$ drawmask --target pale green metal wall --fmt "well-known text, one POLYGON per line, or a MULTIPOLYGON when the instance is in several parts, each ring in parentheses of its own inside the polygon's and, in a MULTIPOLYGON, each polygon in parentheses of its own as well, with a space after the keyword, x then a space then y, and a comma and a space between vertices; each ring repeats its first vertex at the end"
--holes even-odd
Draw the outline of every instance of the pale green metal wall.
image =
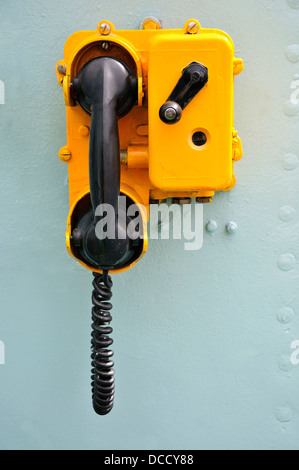
POLYGON ((298 267, 299 253, 298 166, 299 146, 299 105, 289 100, 299 77, 299 0, 242 0, 146 1, 11 0, 0 5, 0 79, 5 83, 5 104, 0 105, 1 199, 0 341, 5 345, 5 364, 0 364, 0 449, 45 449, 295 449, 299 449, 299 367, 290 362, 291 342, 299 338, 298 267), (138 28, 143 18, 152 14, 161 19, 164 27, 180 28, 188 18, 196 17, 203 26, 223 29, 231 35, 236 45, 236 54, 245 60, 245 72, 236 79, 235 122, 244 144, 244 158, 234 166, 238 184, 232 192, 217 194, 212 205, 204 208, 204 221, 215 220, 219 228, 212 234, 205 230, 203 248, 197 252, 184 252, 183 241, 151 241, 146 257, 131 271, 114 277, 114 331, 117 391, 115 407, 110 415, 101 418, 92 411, 90 393, 90 333, 91 275, 71 259, 65 251, 64 234, 68 209, 67 166, 58 160, 58 149, 66 143, 65 110, 61 89, 56 82, 55 63, 63 57, 63 45, 70 34, 81 29, 94 29, 101 19, 110 19, 117 29, 138 28), (239 229, 229 235, 225 228, 228 221, 235 221, 239 229))

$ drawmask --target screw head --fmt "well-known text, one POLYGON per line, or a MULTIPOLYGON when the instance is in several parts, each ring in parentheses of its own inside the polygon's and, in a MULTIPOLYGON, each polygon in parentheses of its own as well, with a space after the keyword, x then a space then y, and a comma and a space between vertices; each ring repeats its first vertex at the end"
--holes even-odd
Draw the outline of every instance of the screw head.
POLYGON ((191 80, 194 82, 198 82, 202 77, 203 79, 204 74, 201 72, 202 73, 197 72, 193 72, 191 76, 191 80))
POLYGON ((84 125, 83 125, 79 127, 79 134, 83 137, 87 137, 89 135, 90 131, 89 127, 84 125))
POLYGON ((190 34, 194 34, 198 33, 199 29, 199 24, 194 21, 190 21, 187 26, 187 33, 190 34))
POLYGON ((69 149, 65 147, 64 147, 60 149, 59 153, 59 157, 62 161, 66 162, 70 160, 71 156, 71 153, 69 149))
POLYGON ((171 125, 169 124, 174 124, 180 120, 182 114, 182 110, 179 104, 173 101, 166 101, 161 107, 159 111, 159 115, 161 120, 165 123, 171 125))
POLYGON ((67 75, 66 74, 67 67, 65 65, 59 64, 57 68, 58 72, 63 75, 67 75))
POLYGON ((168 108, 164 111, 164 115, 167 120, 170 121, 174 120, 176 118, 177 114, 175 109, 171 107, 168 108))
POLYGON ((106 42, 102 42, 101 46, 103 50, 107 50, 110 49, 110 43, 105 41, 106 42))
POLYGON ((107 23, 104 22, 99 25, 99 30, 100 34, 105 35, 109 35, 111 31, 111 26, 107 23))

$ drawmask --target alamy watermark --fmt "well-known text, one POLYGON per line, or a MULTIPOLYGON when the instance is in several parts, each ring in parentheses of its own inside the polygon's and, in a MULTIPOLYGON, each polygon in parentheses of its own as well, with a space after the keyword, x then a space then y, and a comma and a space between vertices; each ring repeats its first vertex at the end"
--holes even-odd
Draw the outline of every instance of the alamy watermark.
POLYGON ((291 353, 290 361, 292 365, 298 365, 299 363, 299 340, 295 340, 291 343, 290 348, 294 350, 292 354, 291 353))
POLYGON ((299 104, 299 79, 298 79, 291 81, 291 88, 293 91, 292 90, 290 101, 296 104, 299 104))
POLYGON ((4 105, 5 103, 5 85, 3 81, 1 79, 0 82, 0 105, 4 105))
MULTIPOLYGON (((3 81, 1 79, 0 82, 0 105, 4 105, 5 103, 5 85, 3 81)), ((5 363, 5 346, 4 342, 0 340, 0 365, 4 365, 5 363)))
MULTIPOLYGON (((150 204, 150 214, 148 228, 148 239, 161 239, 166 240, 173 239, 178 240, 185 239, 184 250, 193 251, 201 249, 203 242, 203 205, 190 203, 182 206, 175 204, 169 204, 164 203, 159 205, 155 204, 150 204)), ((126 196, 119 196, 118 202, 117 215, 113 206, 109 204, 101 204, 96 208, 95 215, 98 219, 95 231, 97 238, 101 240, 107 239, 120 239, 128 237, 133 240, 144 237, 143 225, 147 212, 145 206, 138 204, 132 204, 127 207, 127 200, 126 196), (126 233, 117 230, 117 226, 127 227, 126 233)))
POLYGON ((5 345, 3 341, 0 341, 0 365, 4 365, 5 363, 5 345))

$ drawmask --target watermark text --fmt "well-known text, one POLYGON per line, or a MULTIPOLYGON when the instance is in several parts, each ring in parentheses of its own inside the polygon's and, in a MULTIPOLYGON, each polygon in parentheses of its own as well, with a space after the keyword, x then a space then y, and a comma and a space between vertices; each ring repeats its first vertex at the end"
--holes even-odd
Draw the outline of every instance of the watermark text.
POLYGON ((298 365, 299 363, 299 340, 296 340, 292 342, 290 348, 294 350, 292 354, 291 355, 290 360, 293 365, 298 365))
POLYGON ((0 340, 0 365, 4 365, 5 363, 5 346, 4 342, 0 340))
POLYGON ((296 104, 299 104, 299 79, 298 79, 291 81, 291 89, 293 90, 291 94, 290 101, 296 104))
MULTIPOLYGON (((150 204, 149 211, 148 238, 167 240, 171 239, 178 240, 185 239, 184 249, 190 251, 200 250, 203 244, 203 205, 190 203, 182 206, 175 204, 163 204, 150 204)), ((117 213, 114 207, 109 204, 101 204, 97 206, 95 213, 97 220, 95 231, 96 235, 99 240, 112 239, 124 239, 127 237, 133 240, 144 238, 144 227, 147 220, 147 211, 144 205, 138 204, 131 204, 127 207, 127 198, 119 195, 117 213)))
POLYGON ((5 103, 5 85, 3 81, 1 79, 0 82, 0 105, 4 105, 5 103))

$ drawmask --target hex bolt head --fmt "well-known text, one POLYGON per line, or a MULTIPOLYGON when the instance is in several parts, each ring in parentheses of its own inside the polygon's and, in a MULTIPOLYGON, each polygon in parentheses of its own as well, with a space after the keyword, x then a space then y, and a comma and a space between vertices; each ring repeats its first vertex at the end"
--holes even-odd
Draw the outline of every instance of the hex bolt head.
POLYGON ((100 34, 105 35, 109 35, 111 31, 111 26, 109 24, 104 22, 99 25, 99 30, 100 34))
POLYGON ((161 24, 159 20, 155 17, 148 17, 144 19, 141 25, 141 29, 147 30, 160 29, 161 29, 161 24))
POLYGON ((199 30, 199 24, 194 21, 192 21, 188 23, 187 28, 187 33, 190 34, 197 34, 199 30))

